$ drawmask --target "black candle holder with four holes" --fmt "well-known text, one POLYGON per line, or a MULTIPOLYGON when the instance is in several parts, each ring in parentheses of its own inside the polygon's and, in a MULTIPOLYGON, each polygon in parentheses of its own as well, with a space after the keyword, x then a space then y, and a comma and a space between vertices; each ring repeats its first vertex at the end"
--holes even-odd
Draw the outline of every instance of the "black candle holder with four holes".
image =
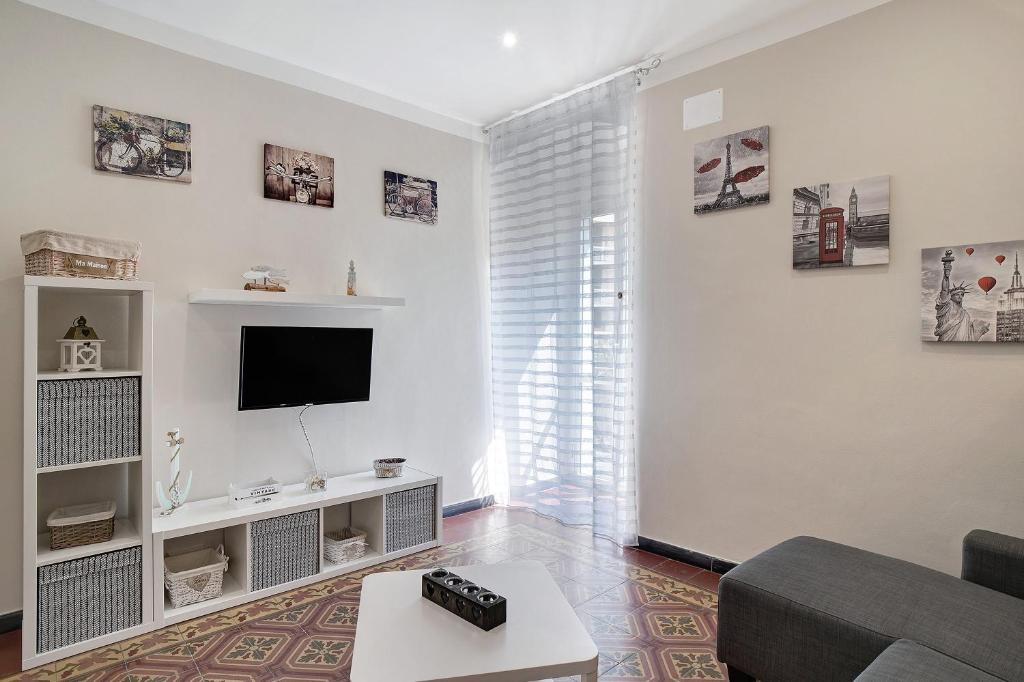
POLYGON ((422 575, 422 596, 458 616, 484 630, 488 631, 506 622, 506 599, 443 568, 437 568, 422 575))

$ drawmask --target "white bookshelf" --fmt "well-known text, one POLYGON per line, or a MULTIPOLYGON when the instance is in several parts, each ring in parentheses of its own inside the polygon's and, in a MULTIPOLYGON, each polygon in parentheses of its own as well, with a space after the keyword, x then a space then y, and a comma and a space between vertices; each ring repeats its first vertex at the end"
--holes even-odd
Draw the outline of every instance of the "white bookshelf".
POLYGON ((153 284, 148 282, 56 277, 25 276, 24 284, 23 507, 23 592, 22 665, 25 670, 152 630, 154 620, 152 602, 148 597, 154 589, 151 544, 152 497, 151 486, 153 299, 153 284), (142 547, 142 621, 140 625, 43 653, 37 651, 38 567, 137 546, 142 547), (140 448, 137 456, 46 467, 37 467, 37 389, 39 382, 110 377, 140 376, 140 448), (51 551, 44 519, 56 507, 113 497, 119 502, 113 538, 107 542, 51 551), (84 314, 104 337, 103 357, 106 370, 71 373, 56 372, 56 342, 78 314, 84 314))
POLYGON ((189 303, 195 304, 264 306, 311 308, 328 308, 351 309, 380 310, 405 306, 405 298, 387 297, 356 296, 287 292, 249 291, 241 289, 198 289, 189 292, 189 303))

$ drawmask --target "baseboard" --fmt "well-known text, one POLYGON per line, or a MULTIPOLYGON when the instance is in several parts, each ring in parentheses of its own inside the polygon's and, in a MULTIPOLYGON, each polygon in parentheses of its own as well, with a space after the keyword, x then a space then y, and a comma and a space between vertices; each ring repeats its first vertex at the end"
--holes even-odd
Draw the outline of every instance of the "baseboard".
POLYGON ((443 517, 446 518, 494 505, 494 497, 491 495, 472 499, 443 506, 443 517))
POLYGON ((689 549, 676 546, 641 536, 638 539, 638 549, 720 574, 723 574, 736 567, 736 563, 689 549))
POLYGON ((0 635, 21 628, 22 620, 22 612, 21 610, 4 614, 0 614, 0 635))

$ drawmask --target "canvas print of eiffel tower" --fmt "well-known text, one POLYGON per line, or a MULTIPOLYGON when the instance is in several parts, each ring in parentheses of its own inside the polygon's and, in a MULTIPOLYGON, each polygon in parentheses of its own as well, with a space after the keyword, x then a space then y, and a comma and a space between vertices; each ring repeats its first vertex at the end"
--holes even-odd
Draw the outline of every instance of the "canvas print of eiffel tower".
POLYGON ((747 206, 769 203, 769 129, 766 125, 698 143, 694 149, 694 214, 703 214, 747 206))

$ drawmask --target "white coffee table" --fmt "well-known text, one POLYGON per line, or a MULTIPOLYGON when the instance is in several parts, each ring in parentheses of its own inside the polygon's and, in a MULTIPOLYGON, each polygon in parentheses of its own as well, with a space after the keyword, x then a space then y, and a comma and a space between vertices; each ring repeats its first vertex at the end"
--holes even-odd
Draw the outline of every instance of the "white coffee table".
POLYGON ((421 596, 421 578, 427 569, 373 574, 363 579, 351 675, 352 682, 412 682, 454 680, 465 682, 525 682, 569 675, 582 675, 583 682, 597 682, 598 649, 544 566, 535 560, 451 568, 452 572, 507 598, 506 623, 487 633, 421 596))

